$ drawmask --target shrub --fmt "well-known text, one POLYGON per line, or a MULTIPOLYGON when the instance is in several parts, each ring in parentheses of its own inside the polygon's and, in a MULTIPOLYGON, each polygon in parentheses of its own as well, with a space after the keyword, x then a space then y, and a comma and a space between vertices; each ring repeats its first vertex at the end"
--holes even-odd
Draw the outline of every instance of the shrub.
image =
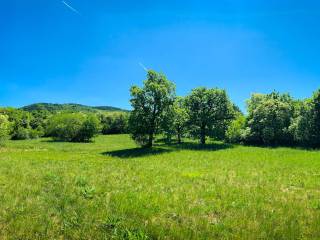
POLYGON ((11 139, 14 140, 25 140, 31 138, 30 134, 31 130, 31 129, 24 128, 20 126, 16 126, 18 127, 14 127, 14 129, 12 133, 11 139))
POLYGON ((245 137, 245 118, 243 115, 239 115, 238 117, 231 122, 226 132, 226 141, 230 143, 239 143, 243 141, 245 137))
POLYGON ((101 114, 100 119, 102 127, 102 134, 120 134, 127 133, 128 131, 128 114, 122 113, 117 113, 119 114, 102 115, 101 114))
POLYGON ((49 121, 47 131, 47 135, 52 137, 56 140, 64 141, 77 142, 84 142, 89 141, 98 133, 99 129, 99 122, 95 115, 90 115, 89 116, 79 113, 70 113, 68 114, 58 114, 53 116, 49 121))
POLYGON ((10 124, 8 120, 8 116, 1 114, 0 115, 0 146, 2 146, 9 137, 9 130, 10 124))
POLYGON ((91 140, 99 131, 100 123, 98 119, 95 115, 90 115, 88 116, 87 116, 83 123, 78 133, 77 140, 77 141, 82 142, 86 142, 91 140))
POLYGON ((8 116, 8 119, 11 124, 10 133, 12 141, 13 140, 21 140, 28 139, 33 137, 32 130, 30 124, 32 117, 30 113, 20 110, 8 108, 6 109, 2 109, 3 113, 8 116))

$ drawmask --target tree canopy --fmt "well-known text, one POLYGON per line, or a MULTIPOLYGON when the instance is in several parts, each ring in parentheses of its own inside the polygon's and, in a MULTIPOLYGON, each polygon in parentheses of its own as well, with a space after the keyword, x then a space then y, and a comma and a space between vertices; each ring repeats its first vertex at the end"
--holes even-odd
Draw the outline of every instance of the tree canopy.
POLYGON ((151 147, 153 144, 155 134, 159 133, 161 122, 164 118, 165 113, 173 103, 175 98, 175 85, 165 77, 166 76, 151 70, 147 74, 147 78, 144 82, 143 87, 134 86, 130 88, 131 97, 130 101, 133 109, 130 115, 129 122, 129 128, 133 139, 142 146, 151 147))
POLYGON ((214 137, 213 134, 214 129, 218 127, 221 123, 227 120, 231 120, 233 116, 233 112, 232 105, 225 91, 217 88, 208 89, 203 87, 201 87, 192 90, 191 94, 186 97, 186 107, 189 118, 189 123, 191 130, 192 135, 199 138, 201 144, 205 144, 207 135, 208 136, 214 137))

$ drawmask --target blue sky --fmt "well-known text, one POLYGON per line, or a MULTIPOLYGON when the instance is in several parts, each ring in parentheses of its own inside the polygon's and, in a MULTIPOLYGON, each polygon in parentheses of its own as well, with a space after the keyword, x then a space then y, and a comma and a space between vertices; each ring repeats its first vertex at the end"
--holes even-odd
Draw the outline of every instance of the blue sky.
POLYGON ((0 2, 0 105, 17 107, 36 102, 66 103, 71 102, 93 105, 110 105, 129 109, 129 87, 134 84, 140 85, 145 78, 145 72, 139 64, 140 61, 148 68, 165 73, 169 79, 175 82, 178 95, 186 95, 196 86, 217 87, 226 89, 231 99, 244 110, 246 101, 254 91, 265 93, 275 89, 281 92, 290 92, 292 96, 299 98, 309 97, 320 85, 320 27, 320 1, 259 0, 182 1, 166 0, 161 1, 91 0, 64 0, 67 4, 73 7, 78 13, 69 8, 59 0, 12 0, 0 2))

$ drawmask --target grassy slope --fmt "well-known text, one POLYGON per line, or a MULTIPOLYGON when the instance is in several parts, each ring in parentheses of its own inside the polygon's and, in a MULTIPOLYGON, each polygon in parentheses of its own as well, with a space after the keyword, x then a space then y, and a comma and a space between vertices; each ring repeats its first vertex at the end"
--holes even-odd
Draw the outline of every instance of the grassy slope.
POLYGON ((142 238, 147 234, 150 238, 171 239, 296 239, 300 238, 313 239, 320 239, 320 152, 282 148, 274 149, 225 145, 219 144, 201 150, 191 143, 178 148, 161 146, 152 151, 134 150, 135 145, 125 134, 116 136, 99 136, 94 143, 84 144, 47 142, 43 140, 22 141, 10 142, 7 147, 0 151, 0 239, 97 239, 133 235, 142 238))

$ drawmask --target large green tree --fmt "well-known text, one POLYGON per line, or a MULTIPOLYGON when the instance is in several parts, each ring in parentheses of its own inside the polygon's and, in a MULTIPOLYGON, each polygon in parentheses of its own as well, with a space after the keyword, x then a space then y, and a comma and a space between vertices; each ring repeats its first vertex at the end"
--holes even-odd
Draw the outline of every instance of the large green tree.
POLYGON ((296 107, 296 114, 294 119, 291 124, 290 128, 293 133, 295 141, 300 144, 315 147, 320 147, 320 90, 317 90, 310 99, 306 99, 305 101, 299 101, 296 107))
POLYGON ((220 89, 216 88, 209 89, 202 87, 193 89, 190 95, 186 97, 186 104, 187 110, 189 117, 189 123, 192 135, 199 138, 201 144, 205 144, 207 136, 214 137, 215 129, 219 128, 220 124, 227 121, 233 119, 234 114, 233 106, 228 97, 225 90, 220 89))
POLYGON ((175 98, 175 85, 165 77, 165 75, 149 70, 147 74, 147 78, 144 82, 144 86, 141 88, 137 86, 130 87, 131 97, 132 97, 130 101, 133 109, 130 115, 129 122, 129 129, 133 139, 142 146, 148 147, 152 147, 154 139, 154 135, 160 131, 161 122, 163 121, 165 113, 173 103, 175 98))
POLYGON ((288 144, 292 143, 293 138, 291 133, 289 129, 290 125, 294 112, 294 103, 290 95, 286 94, 280 94, 276 92, 273 92, 269 94, 253 94, 248 102, 248 111, 247 122, 246 141, 253 143, 264 144, 288 144))

